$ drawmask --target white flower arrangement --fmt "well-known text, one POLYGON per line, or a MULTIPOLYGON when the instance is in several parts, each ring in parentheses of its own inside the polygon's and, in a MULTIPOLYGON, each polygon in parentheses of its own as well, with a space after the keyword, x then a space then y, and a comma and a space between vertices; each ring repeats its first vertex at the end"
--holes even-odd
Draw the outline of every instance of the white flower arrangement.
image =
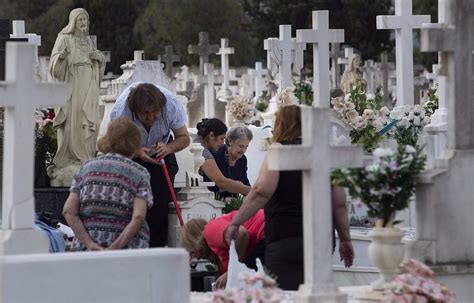
POLYGON ((229 113, 234 119, 244 121, 252 117, 252 103, 247 99, 241 96, 235 96, 229 103, 227 109, 229 113))
POLYGON ((299 101, 294 92, 295 91, 295 87, 293 86, 289 86, 283 90, 275 96, 275 100, 277 104, 278 108, 288 105, 299 105, 299 101))

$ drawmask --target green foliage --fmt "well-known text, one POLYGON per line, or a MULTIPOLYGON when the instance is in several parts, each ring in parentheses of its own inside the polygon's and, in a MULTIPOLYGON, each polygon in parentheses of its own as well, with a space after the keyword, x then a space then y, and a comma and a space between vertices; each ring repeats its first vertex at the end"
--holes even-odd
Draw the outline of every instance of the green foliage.
POLYGON ((409 146, 398 145, 397 152, 393 153, 390 149, 377 149, 374 153, 375 159, 375 163, 364 168, 346 169, 334 169, 331 174, 333 184, 338 186, 347 187, 352 198, 358 199, 368 207, 368 216, 383 219, 385 225, 395 213, 408 207, 410 197, 414 194, 415 188, 415 176, 424 169, 426 160, 426 155, 422 154, 422 149, 409 146))
POLYGON ((424 105, 423 103, 423 107, 427 116, 431 116, 439 106, 439 102, 437 94, 437 89, 436 87, 432 87, 428 89, 428 93, 427 94, 429 99, 428 100, 424 105))
POLYGON ((263 99, 259 99, 256 103, 255 106, 256 110, 261 111, 259 112, 264 112, 268 109, 269 103, 269 102, 263 99))
POLYGON ((351 130, 350 133, 351 142, 362 145, 364 149, 367 153, 372 153, 380 144, 383 141, 384 137, 380 135, 374 126, 370 125, 360 130, 351 130))
POLYGON ((309 82, 301 80, 302 81, 298 81, 294 82, 295 89, 294 90, 294 94, 298 99, 299 103, 305 105, 312 106, 313 102, 313 97, 312 84, 309 82))
POLYGON ((244 198, 244 196, 240 194, 237 194, 227 199, 226 204, 222 211, 223 214, 226 214, 236 210, 239 210, 243 202, 244 198))

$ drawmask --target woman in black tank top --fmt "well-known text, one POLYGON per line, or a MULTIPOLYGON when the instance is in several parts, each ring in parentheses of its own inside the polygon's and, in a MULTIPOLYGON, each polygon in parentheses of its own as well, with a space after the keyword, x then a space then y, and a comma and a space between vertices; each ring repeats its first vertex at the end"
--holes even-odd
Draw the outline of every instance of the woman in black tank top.
MULTIPOLYGON (((304 281, 303 246, 303 239, 302 196, 303 192, 302 183, 302 171, 270 171, 265 158, 256 182, 245 199, 244 203, 228 228, 226 236, 226 240, 234 239, 239 226, 254 214, 258 209, 265 208, 265 237, 266 241, 265 258, 265 264, 271 275, 275 276, 280 287, 286 290, 296 290, 304 281)), ((288 105, 279 109, 276 114, 273 140, 274 144, 301 144, 301 116, 300 107, 295 105, 288 105)), ((335 225, 340 237, 340 254, 348 266, 352 265, 353 251, 350 239, 348 220, 345 208, 345 196, 341 194, 341 189, 333 188, 333 204, 335 225), (340 205, 344 211, 340 211, 340 205)))

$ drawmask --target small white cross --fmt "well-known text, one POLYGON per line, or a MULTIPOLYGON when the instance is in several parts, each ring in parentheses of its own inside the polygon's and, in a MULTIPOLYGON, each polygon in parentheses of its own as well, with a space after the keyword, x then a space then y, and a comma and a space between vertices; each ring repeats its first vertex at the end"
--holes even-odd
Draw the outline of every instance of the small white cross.
POLYGON ((313 44, 313 78, 314 106, 329 107, 330 95, 329 47, 330 43, 344 42, 344 30, 340 29, 329 29, 329 11, 312 11, 312 29, 298 30, 297 29, 296 38, 298 42, 313 44))
POLYGON ((229 86, 229 55, 234 54, 234 48, 230 47, 229 46, 229 39, 225 38, 221 38, 221 46, 218 53, 217 54, 221 56, 221 72, 223 76, 223 81, 221 90, 227 91, 229 86))

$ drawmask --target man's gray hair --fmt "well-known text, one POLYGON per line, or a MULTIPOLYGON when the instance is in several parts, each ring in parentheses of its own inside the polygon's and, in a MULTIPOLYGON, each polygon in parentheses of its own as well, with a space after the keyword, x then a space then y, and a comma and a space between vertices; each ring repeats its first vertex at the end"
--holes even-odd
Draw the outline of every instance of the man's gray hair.
POLYGON ((250 129, 245 126, 241 125, 232 127, 227 133, 226 136, 226 141, 236 141, 242 139, 246 139, 250 141, 253 139, 253 135, 250 129))

